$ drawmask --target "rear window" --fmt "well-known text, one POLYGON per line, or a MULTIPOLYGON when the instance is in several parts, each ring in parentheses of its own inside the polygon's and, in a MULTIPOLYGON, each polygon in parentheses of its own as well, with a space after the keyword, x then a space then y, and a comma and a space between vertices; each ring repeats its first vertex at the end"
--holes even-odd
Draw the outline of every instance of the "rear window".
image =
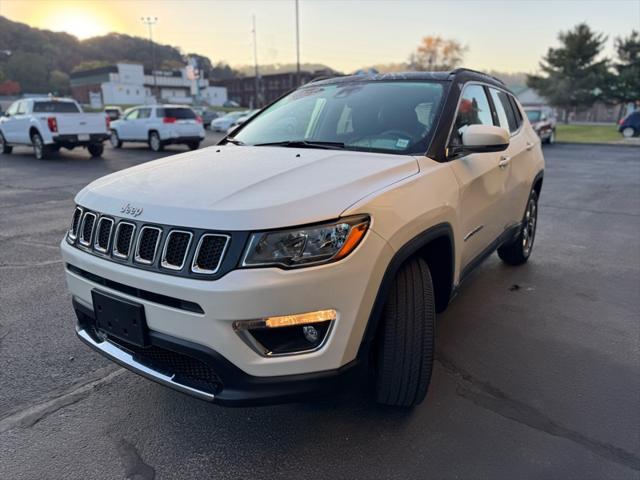
POLYGON ((159 108, 157 111, 157 117, 170 117, 178 119, 194 119, 197 117, 195 112, 189 108, 177 108, 168 107, 164 108, 159 108))
POLYGON ((48 101, 44 102, 34 102, 33 113, 79 113, 79 109, 77 105, 72 102, 67 102, 48 101))

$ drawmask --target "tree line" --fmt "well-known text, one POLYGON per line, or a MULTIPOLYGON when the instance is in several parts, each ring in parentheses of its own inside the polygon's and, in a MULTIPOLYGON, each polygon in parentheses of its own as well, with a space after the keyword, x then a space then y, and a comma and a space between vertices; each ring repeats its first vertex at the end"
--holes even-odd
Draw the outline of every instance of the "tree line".
MULTIPOLYGON (((72 72, 122 62, 142 63, 146 69, 151 69, 150 41, 142 38, 117 33, 81 40, 70 34, 38 29, 0 16, 0 94, 37 93, 53 93, 63 95, 70 93, 69 80, 72 72)), ((228 78, 236 75, 235 71, 222 62, 215 64, 206 56, 190 53, 185 55, 176 47, 155 43, 156 64, 157 68, 180 68, 184 66, 186 56, 194 57, 198 60, 199 68, 207 78, 228 78)))

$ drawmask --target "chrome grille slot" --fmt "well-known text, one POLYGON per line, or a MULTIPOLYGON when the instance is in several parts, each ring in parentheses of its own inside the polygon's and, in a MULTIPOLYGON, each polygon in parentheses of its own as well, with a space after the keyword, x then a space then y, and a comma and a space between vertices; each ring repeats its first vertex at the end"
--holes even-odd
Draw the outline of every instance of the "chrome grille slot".
POLYGON ((101 217, 98 221, 96 229, 96 233, 94 241, 94 249, 102 253, 107 253, 111 243, 111 235, 113 227, 114 221, 113 219, 106 217, 101 217))
POLYGON ((113 256, 124 259, 128 258, 133 240, 135 231, 135 225, 127 222, 119 222, 116 229, 114 237, 113 256))
POLYGON ((154 262, 162 230, 156 227, 146 226, 141 228, 138 238, 134 260, 139 263, 147 264, 151 264, 154 262))
POLYGON ((226 235, 214 234, 205 234, 199 239, 191 269, 193 273, 212 274, 217 272, 220 267, 230 237, 226 235))
POLYGON ((68 233, 69 239, 75 241, 77 237, 81 219, 82 217, 83 209, 77 206, 74 212, 70 228, 68 233))
POLYGON ((83 218, 81 227, 79 240, 80 244, 87 247, 91 245, 92 236, 95 224, 96 214, 90 212, 86 212, 83 218))
POLYGON ((162 267, 174 270, 181 270, 184 266, 187 254, 188 253, 192 238, 192 232, 174 230, 169 233, 164 245, 161 261, 161 265, 162 267))

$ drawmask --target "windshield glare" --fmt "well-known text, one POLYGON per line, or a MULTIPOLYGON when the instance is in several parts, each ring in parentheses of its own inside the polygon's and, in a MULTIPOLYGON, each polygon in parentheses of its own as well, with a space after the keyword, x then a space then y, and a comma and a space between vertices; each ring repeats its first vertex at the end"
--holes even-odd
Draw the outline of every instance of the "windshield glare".
POLYGON ((348 150, 375 151, 404 154, 425 153, 436 122, 444 86, 438 82, 384 82, 380 81, 368 82, 359 81, 355 82, 314 86, 310 85, 294 91, 259 114, 234 137, 247 145, 286 142, 329 142, 343 144, 348 150))

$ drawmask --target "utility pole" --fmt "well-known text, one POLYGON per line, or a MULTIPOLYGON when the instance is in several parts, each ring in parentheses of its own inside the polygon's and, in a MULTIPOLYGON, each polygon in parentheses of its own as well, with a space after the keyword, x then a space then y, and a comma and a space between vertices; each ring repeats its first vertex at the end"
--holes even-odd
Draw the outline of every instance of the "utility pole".
POLYGON ((296 87, 300 85, 300 49, 299 51, 300 46, 299 37, 299 0, 295 0, 295 9, 296 31, 296 87))
POLYGON ((157 24, 158 18, 156 17, 146 16, 148 17, 141 17, 141 21, 148 26, 149 38, 151 45, 152 69, 153 86, 152 91, 152 95, 157 95, 157 86, 156 77, 155 70, 156 72, 155 53, 155 45, 153 41, 152 30, 153 25, 157 24))
POLYGON ((254 57, 254 63, 255 85, 255 105, 253 105, 253 108, 256 108, 260 106, 259 95, 259 86, 260 88, 258 63, 257 52, 256 27, 255 13, 252 16, 253 29, 252 30, 253 37, 254 57))

